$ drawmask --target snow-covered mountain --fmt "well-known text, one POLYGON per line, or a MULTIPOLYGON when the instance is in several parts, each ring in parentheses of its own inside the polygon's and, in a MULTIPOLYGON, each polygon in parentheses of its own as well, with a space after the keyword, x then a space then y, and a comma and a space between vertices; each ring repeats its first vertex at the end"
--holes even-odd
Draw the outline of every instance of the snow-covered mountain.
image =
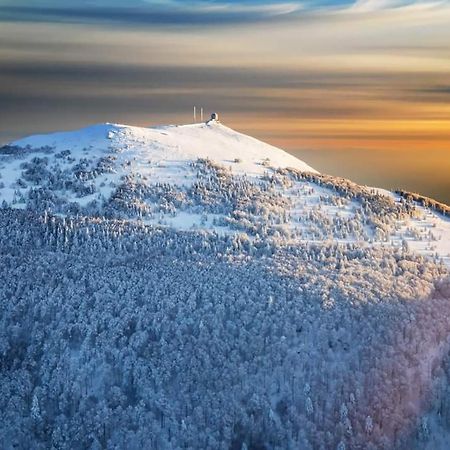
POLYGON ((117 449, 365 449, 444 450, 450 439, 450 287, 449 278, 450 222, 443 214, 417 203, 417 197, 404 198, 383 190, 358 185, 348 180, 322 174, 287 153, 212 121, 207 124, 145 128, 106 124, 75 131, 26 138, 0 148, 0 402, 0 440, 2 448, 117 449))
POLYGON ((72 215, 102 216, 131 220, 141 219, 143 223, 185 229, 199 228, 227 232, 241 230, 253 234, 280 234, 285 237, 305 241, 329 239, 348 242, 357 241, 398 246, 408 244, 413 249, 425 254, 438 256, 450 265, 450 221, 429 209, 401 201, 399 197, 386 191, 359 186, 349 181, 322 175, 302 161, 279 149, 237 132, 214 120, 204 124, 142 128, 122 125, 102 124, 75 131, 33 136, 14 142, 0 150, 0 171, 1 177, 0 201, 9 206, 72 215))
MULTIPOLYGON (((51 147, 57 150, 71 149, 75 153, 88 149, 90 157, 101 157, 113 153, 118 157, 116 167, 124 166, 127 160, 133 160, 135 164, 133 170, 158 178, 158 172, 150 171, 163 163, 167 165, 165 171, 167 176, 176 175, 180 166, 187 162, 201 158, 208 158, 218 163, 228 166, 238 158, 243 161, 232 171, 239 174, 258 175, 264 173, 263 161, 270 160, 277 167, 292 167, 299 170, 315 172, 311 167, 286 152, 228 128, 216 120, 205 123, 180 126, 162 126, 154 128, 143 128, 114 124, 102 124, 75 131, 28 137, 11 144, 24 148, 28 147, 33 148, 51 147)), ((133 172, 122 167, 124 174, 133 172)))

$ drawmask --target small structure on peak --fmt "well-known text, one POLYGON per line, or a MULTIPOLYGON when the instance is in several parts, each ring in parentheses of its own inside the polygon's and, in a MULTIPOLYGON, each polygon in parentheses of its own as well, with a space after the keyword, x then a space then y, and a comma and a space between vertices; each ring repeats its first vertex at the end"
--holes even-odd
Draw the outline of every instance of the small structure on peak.
POLYGON ((211 116, 210 120, 206 123, 215 122, 219 122, 219 117, 218 113, 212 113, 211 116))

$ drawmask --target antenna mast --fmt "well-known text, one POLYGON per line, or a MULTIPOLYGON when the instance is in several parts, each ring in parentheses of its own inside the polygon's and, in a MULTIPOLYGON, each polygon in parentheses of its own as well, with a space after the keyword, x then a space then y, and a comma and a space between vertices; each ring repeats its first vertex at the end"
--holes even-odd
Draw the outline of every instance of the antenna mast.
POLYGON ((202 112, 200 112, 201 118, 201 122, 203 122, 203 108, 202 106, 200 111, 202 112))
POLYGON ((194 123, 196 123, 196 106, 194 106, 193 109, 193 115, 194 123))

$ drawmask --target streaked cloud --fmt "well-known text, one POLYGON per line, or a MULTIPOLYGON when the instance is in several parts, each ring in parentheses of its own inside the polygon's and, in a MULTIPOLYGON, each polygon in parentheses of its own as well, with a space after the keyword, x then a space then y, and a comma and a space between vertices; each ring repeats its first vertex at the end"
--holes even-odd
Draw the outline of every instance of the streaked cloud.
POLYGON ((352 5, 350 9, 355 12, 370 12, 393 9, 404 8, 416 10, 420 10, 444 6, 447 2, 444 0, 378 0, 356 0, 356 2, 352 5))
POLYGON ((304 23, 335 20, 339 17, 350 17, 357 13, 364 14, 379 19, 378 13, 386 11, 408 13, 406 20, 419 19, 409 14, 419 13, 429 10, 436 13, 449 8, 449 0, 328 0, 278 1, 274 0, 262 1, 242 0, 234 1, 212 0, 183 1, 179 0, 130 0, 125 5, 123 1, 103 0, 81 1, 69 0, 63 3, 56 0, 3 0, 0 10, 0 22, 33 22, 95 24, 150 27, 160 26, 193 27, 219 25, 245 24, 286 21, 300 21, 304 23))
POLYGON ((139 25, 177 25, 192 26, 217 24, 244 23, 250 23, 269 20, 290 15, 303 9, 303 5, 298 2, 275 2, 271 3, 259 2, 229 2, 225 3, 205 1, 199 2, 182 2, 176 1, 162 2, 133 0, 127 3, 103 1, 91 2, 67 2, 63 4, 54 1, 38 2, 8 2, 0 8, 0 20, 7 21, 32 21, 70 23, 95 23, 139 25))

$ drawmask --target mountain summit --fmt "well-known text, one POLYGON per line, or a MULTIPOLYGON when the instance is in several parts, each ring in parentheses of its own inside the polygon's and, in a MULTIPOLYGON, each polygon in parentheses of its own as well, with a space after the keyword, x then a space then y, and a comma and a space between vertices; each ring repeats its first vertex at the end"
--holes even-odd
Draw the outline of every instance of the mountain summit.
POLYGON ((111 153, 118 157, 118 166, 128 159, 136 162, 134 168, 144 173, 151 173, 155 166, 164 164, 167 172, 171 172, 170 167, 180 167, 184 162, 193 161, 199 158, 208 159, 227 166, 232 165, 234 173, 250 175, 259 175, 265 172, 265 165, 281 168, 291 167, 303 171, 316 172, 311 167, 282 150, 235 131, 215 120, 200 124, 163 126, 152 128, 144 128, 115 124, 101 124, 74 131, 34 136, 17 141, 11 144, 21 148, 38 148, 49 147, 61 151, 69 149, 74 152, 89 150, 89 157, 95 157, 94 152, 111 153))

